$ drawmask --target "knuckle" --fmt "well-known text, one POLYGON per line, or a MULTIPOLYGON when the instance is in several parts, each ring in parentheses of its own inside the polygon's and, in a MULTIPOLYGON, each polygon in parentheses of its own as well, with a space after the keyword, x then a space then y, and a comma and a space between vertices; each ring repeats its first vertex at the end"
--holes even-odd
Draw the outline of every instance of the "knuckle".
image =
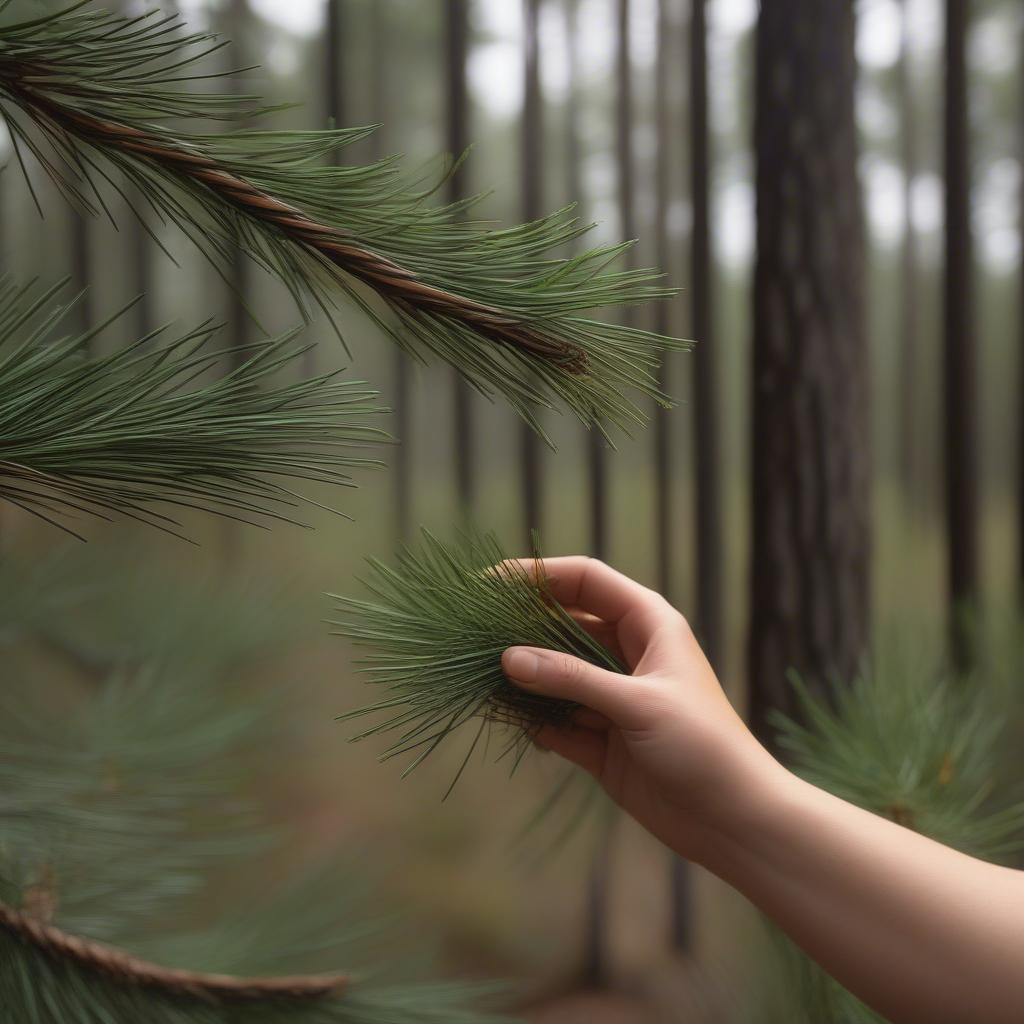
POLYGON ((564 655, 559 658, 558 665, 558 672, 561 678, 567 683, 571 685, 579 683, 585 675, 586 667, 582 661, 567 655, 564 655))

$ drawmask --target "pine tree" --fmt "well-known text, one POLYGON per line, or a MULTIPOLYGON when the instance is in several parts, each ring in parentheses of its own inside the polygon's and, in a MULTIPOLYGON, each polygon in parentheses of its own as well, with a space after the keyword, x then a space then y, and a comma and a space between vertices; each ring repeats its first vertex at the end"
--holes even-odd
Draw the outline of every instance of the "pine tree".
MULTIPOLYGON (((329 158, 367 132, 342 129, 270 132, 255 127, 264 108, 239 93, 214 94, 207 81, 224 73, 206 59, 223 44, 204 34, 185 34, 176 16, 123 17, 79 3, 55 13, 23 12, 10 0, 0 30, 0 107, 29 189, 39 167, 82 216, 107 215, 119 196, 162 249, 159 225, 175 225, 225 280, 237 279, 241 258, 281 279, 305 318, 320 310, 343 337, 347 307, 360 307, 406 354, 449 362, 478 392, 503 396, 538 432, 537 408, 561 405, 597 431, 643 424, 645 398, 665 401, 656 384, 657 355, 673 341, 586 315, 590 310, 663 296, 652 271, 611 269, 624 245, 552 258, 584 232, 568 210, 507 230, 484 227, 471 219, 473 199, 438 205, 432 185, 404 174, 394 159, 353 167, 329 158)), ((385 983, 384 963, 364 956, 374 944, 350 911, 319 901, 315 882, 305 896, 196 933, 170 926, 154 937, 139 922, 167 919, 174 900, 195 891, 203 863, 242 855, 256 839, 227 782, 188 769, 238 752, 267 721, 265 707, 237 714, 212 676, 225 657, 223 629, 208 646, 153 634, 126 660, 49 625, 67 582, 48 578, 49 563, 21 567, 7 559, 0 608, 0 633, 7 642, 33 629, 51 649, 94 675, 98 686, 71 720, 43 706, 29 670, 5 685, 0 726, 4 788, 0 809, 0 1003, 17 1021, 160 1022, 468 1022, 482 1019, 464 986, 385 983), (224 818, 212 838, 195 827, 205 814, 224 818), (346 969, 307 975, 327 960, 346 969), (186 666, 168 656, 179 649, 192 655, 186 666)), ((188 539, 190 512, 199 510, 252 524, 299 523, 322 484, 352 486, 384 437, 371 387, 330 373, 297 382, 282 371, 304 355, 297 333, 220 348, 210 321, 176 331, 158 329, 102 356, 91 343, 123 322, 121 310, 102 323, 73 326, 82 298, 62 299, 62 286, 4 282, 0 290, 0 499, 76 537, 88 536, 90 519, 131 519, 188 539)), ((154 618, 166 631, 176 621, 165 604, 154 618)), ((553 614, 544 602, 534 606, 535 624, 553 614)), ((255 631, 260 617, 244 606, 241 615, 255 631)))
POLYGON ((751 719, 762 740, 772 742, 765 725, 769 709, 793 707, 786 672, 795 669, 813 685, 825 686, 832 677, 852 678, 867 651, 870 620, 870 451, 867 420, 868 371, 864 316, 864 239, 857 175, 857 136, 855 116, 855 6, 842 0, 803 0, 791 5, 762 4, 758 20, 755 124, 757 223, 752 384, 752 578, 749 658, 751 719))

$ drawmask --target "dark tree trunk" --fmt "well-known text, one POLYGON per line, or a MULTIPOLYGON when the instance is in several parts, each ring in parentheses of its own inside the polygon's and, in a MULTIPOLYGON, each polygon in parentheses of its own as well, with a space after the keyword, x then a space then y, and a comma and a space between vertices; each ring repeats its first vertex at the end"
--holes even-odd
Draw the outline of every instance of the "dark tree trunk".
POLYGON ((967 41, 969 16, 968 0, 946 0, 944 139, 945 188, 944 362, 944 471, 950 640, 954 663, 963 670, 971 665, 972 653, 964 613, 978 596, 978 504, 976 468, 976 353, 974 333, 973 250, 970 217, 970 141, 968 123, 967 41))
MULTIPOLYGON (((465 151, 469 143, 469 100, 467 82, 467 68, 469 25, 468 0, 446 0, 445 8, 446 116, 446 146, 453 159, 458 159, 465 151)), ((474 496, 473 475, 473 441, 472 392, 467 384, 456 371, 453 378, 454 398, 454 440, 456 484, 460 513, 465 522, 470 519, 474 496)), ((466 199, 465 172, 461 171, 448 180, 448 200, 454 203, 466 199)))
MULTIPOLYGON (((669 12, 670 0, 659 0, 657 12, 657 43, 655 73, 655 117, 656 139, 655 178, 655 238, 657 250, 657 266, 662 273, 669 274, 672 263, 668 223, 672 195, 670 149, 676 129, 671 117, 670 72, 673 46, 679 41, 669 12)), ((670 410, 655 408, 654 416, 656 583, 658 591, 673 601, 674 527, 671 504, 672 464, 671 424, 675 422, 670 410)), ((686 953, 692 945, 692 889, 690 867, 684 859, 674 855, 671 859, 670 879, 671 901, 670 939, 673 949, 686 953)), ((665 336, 672 333, 669 302, 660 302, 654 309, 654 329, 665 336)), ((670 392, 668 373, 669 363, 667 355, 660 369, 660 383, 663 391, 670 392)))
MULTIPOLYGON (((541 91, 539 46, 541 0, 524 0, 524 87, 521 132, 522 217, 525 222, 538 219, 543 214, 543 140, 544 122, 543 99, 541 91)), ((540 442, 534 431, 524 423, 520 426, 521 446, 521 471, 523 490, 523 519, 528 543, 531 530, 541 528, 541 455, 540 442)))
POLYGON ((772 708, 796 712, 787 673, 794 669, 811 685, 852 678, 867 647, 870 621, 870 452, 868 408, 868 363, 864 325, 864 241, 857 173, 857 139, 855 117, 854 5, 848 0, 793 0, 785 4, 762 4, 758 23, 755 125, 757 220, 752 392, 752 605, 749 656, 752 722, 761 739, 772 744, 767 715, 772 708))
MULTIPOLYGON (((1017 497, 1018 533, 1018 588, 1020 601, 1024 605, 1024 414, 1020 414, 1018 424, 1018 493, 1017 497)), ((1024 173, 1018 183, 1020 262, 1020 283, 1018 304, 1019 374, 1020 393, 1024 395, 1024 173)), ((1018 121, 1018 157, 1021 168, 1024 168, 1024 116, 1018 121)), ((1020 98, 1024 103, 1024 59, 1020 63, 1020 98)), ((1024 22, 1022 24, 1018 53, 1024 53, 1024 22)))
POLYGON ((579 0, 565 0, 565 13, 567 88, 565 103, 566 181, 569 202, 576 203, 576 214, 582 220, 586 215, 583 205, 582 159, 579 116, 579 53, 577 44, 579 0))
POLYGON ((917 272, 917 237, 913 214, 913 191, 917 170, 917 142, 911 66, 911 37, 909 19, 909 0, 901 0, 901 49, 897 68, 904 212, 900 278, 900 319, 898 397, 899 419, 899 476, 908 509, 913 510, 920 502, 921 470, 917 452, 917 361, 919 326, 918 313, 919 294, 917 272))
MULTIPOLYGON (((669 207, 671 202, 670 149, 675 127, 671 121, 669 72, 674 34, 668 10, 671 0, 658 0, 657 45, 655 69, 655 119, 656 141, 655 174, 655 240, 657 252, 656 265, 662 273, 669 274, 672 262, 668 226, 669 207)), ((673 530, 671 503, 672 452, 670 427, 673 421, 668 410, 656 408, 654 415, 655 510, 656 584, 659 591, 672 600, 673 530)), ((663 335, 671 334, 670 303, 660 302, 654 308, 654 330, 663 335)), ((669 390, 668 371, 669 363, 666 357, 660 369, 660 385, 665 392, 669 390)))
MULTIPOLYGON (((325 21, 324 68, 324 97, 325 111, 331 127, 338 129, 345 127, 344 92, 344 43, 345 21, 344 0, 327 0, 325 21)), ((336 151, 332 156, 336 163, 339 159, 339 155, 336 151)))
MULTIPOLYGON (((130 291, 130 298, 137 300, 133 310, 133 335, 139 338, 146 336, 154 329, 155 323, 153 296, 149 293, 152 286, 152 242, 146 229, 134 213, 129 213, 125 227, 130 263, 128 270, 130 291)), ((141 192, 129 186, 126 192, 136 212, 145 217, 148 213, 147 204, 141 192)), ((124 3, 121 10, 125 17, 131 17, 133 13, 131 3, 124 3)), ((176 4, 165 3, 165 9, 176 14, 176 4)))
MULTIPOLYGON (((250 316, 247 297, 249 292, 250 264, 240 245, 235 244, 229 276, 230 285, 228 326, 229 330, 229 343, 235 365, 241 364, 245 357, 244 350, 249 341, 250 329, 250 316)), ((247 0, 230 0, 228 11, 229 23, 227 36, 233 41, 228 52, 234 69, 248 67, 251 62, 246 41, 249 35, 249 10, 247 0)), ((243 76, 237 74, 232 82, 235 93, 245 94, 249 91, 243 76)))
MULTIPOLYGON (((616 116, 615 123, 617 178, 617 202, 620 218, 620 235, 625 240, 635 239, 635 181, 632 139, 633 115, 631 52, 630 0, 617 0, 616 90, 616 116)), ((632 250, 625 257, 631 265, 636 261, 632 250)), ((628 309, 625 314, 627 319, 631 319, 628 309)))
POLYGON ((713 320, 713 286, 710 217, 710 144, 709 140, 706 0, 693 0, 690 42, 690 136, 693 224, 691 266, 691 293, 693 336, 697 343, 694 353, 694 433, 696 480, 695 503, 697 587, 696 629, 698 637, 712 665, 721 670, 723 635, 721 583, 723 574, 719 442, 719 415, 717 395, 717 352, 713 320))
MULTIPOLYGON (((632 120, 632 93, 630 44, 630 0, 616 0, 616 99, 615 122, 617 183, 617 203, 620 219, 619 232, 624 241, 634 237, 634 211, 633 196, 634 180, 631 138, 632 120)), ((590 435, 591 510, 591 544, 594 555, 599 558, 607 558, 608 542, 607 495, 608 484, 605 445, 599 433, 592 429, 590 435)), ((622 314, 626 323, 632 322, 631 311, 627 310, 622 314)), ((630 251, 626 258, 631 264, 634 256, 630 251)))
MULTIPOLYGON (((620 233, 623 239, 632 239, 634 235, 632 124, 632 84, 630 14, 630 0, 617 0, 616 15, 616 137, 617 197, 620 220, 620 233)), ((608 894, 610 882, 611 830, 603 838, 593 865, 588 894, 584 972, 584 980, 593 987, 607 984, 609 973, 607 944, 608 922, 608 894)), ((607 558, 608 544, 607 497, 607 470, 604 446, 599 433, 592 428, 590 434, 592 551, 600 559, 607 558)), ((626 323, 631 319, 627 311, 626 323)))
MULTIPOLYGON (((393 424, 398 442, 391 457, 391 476, 393 487, 394 530, 398 540, 403 543, 411 539, 412 505, 412 464, 409 439, 411 418, 409 368, 408 359, 398 346, 392 346, 392 360, 394 399, 393 424)), ((380 160, 387 153, 391 105, 387 70, 390 0, 374 0, 370 10, 370 30, 369 43, 372 53, 371 119, 378 127, 369 140, 371 160, 380 160)))

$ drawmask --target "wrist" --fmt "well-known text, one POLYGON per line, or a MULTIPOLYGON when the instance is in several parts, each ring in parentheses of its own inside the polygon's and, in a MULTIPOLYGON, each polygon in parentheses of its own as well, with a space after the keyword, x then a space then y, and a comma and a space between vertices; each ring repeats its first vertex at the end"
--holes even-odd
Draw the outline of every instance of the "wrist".
POLYGON ((805 784, 761 746, 753 745, 734 759, 726 774, 726 779, 701 817, 695 860, 716 874, 716 865, 731 856, 736 849, 756 846, 786 814, 785 808, 797 800, 805 784))

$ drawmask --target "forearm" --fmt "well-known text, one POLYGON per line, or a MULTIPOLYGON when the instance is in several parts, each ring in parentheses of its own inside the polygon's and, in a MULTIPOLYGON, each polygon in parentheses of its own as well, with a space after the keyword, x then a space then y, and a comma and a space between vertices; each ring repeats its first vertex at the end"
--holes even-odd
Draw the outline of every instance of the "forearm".
POLYGON ((1024 1021, 1024 874, 970 858, 823 792, 778 769, 763 776, 743 803, 709 832, 700 858, 707 868, 745 894, 834 977, 896 1024, 959 1024, 966 1021, 998 1024, 1024 1021))

